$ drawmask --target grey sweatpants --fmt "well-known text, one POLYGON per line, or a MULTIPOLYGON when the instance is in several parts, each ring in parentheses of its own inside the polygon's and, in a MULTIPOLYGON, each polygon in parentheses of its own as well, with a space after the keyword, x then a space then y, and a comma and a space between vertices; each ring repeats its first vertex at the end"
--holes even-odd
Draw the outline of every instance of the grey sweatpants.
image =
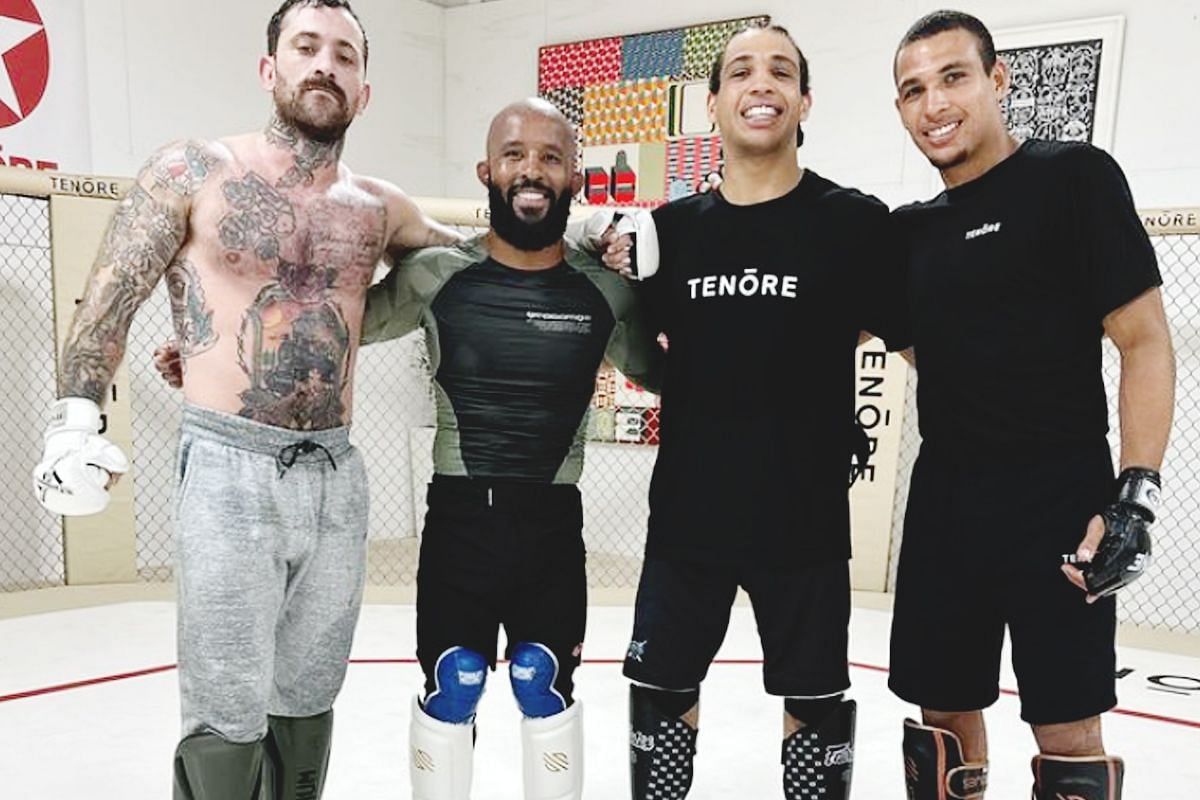
POLYGON ((292 431, 189 405, 184 409, 174 508, 177 549, 178 634, 177 639, 183 735, 208 732, 242 744, 265 736, 268 715, 306 718, 329 710, 342 685, 362 597, 368 510, 368 488, 361 456, 348 440, 348 428, 313 431, 292 431))

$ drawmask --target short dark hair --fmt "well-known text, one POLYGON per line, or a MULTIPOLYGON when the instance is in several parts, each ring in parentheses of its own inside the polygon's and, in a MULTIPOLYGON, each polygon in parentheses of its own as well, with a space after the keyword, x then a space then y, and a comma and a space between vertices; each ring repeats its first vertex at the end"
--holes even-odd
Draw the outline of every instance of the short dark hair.
POLYGON ((287 15, 293 8, 306 6, 344 9, 354 19, 363 35, 363 56, 364 68, 367 61, 369 49, 365 29, 361 21, 347 0, 285 0, 272 16, 267 26, 267 53, 272 56, 276 54, 283 21, 287 15))
POLYGON ((739 35, 752 30, 764 30, 780 34, 786 38, 795 49, 797 53, 800 73, 799 77, 801 93, 807 95, 809 91, 809 69, 807 60, 789 31, 783 26, 760 21, 756 21, 731 35, 715 58, 710 70, 709 81, 709 89, 711 93, 717 94, 721 86, 721 73, 723 66, 725 53, 730 42, 739 35))
POLYGON ((975 37, 984 72, 991 73, 997 61, 997 57, 992 35, 982 21, 967 13, 951 10, 940 10, 928 14, 916 21, 908 30, 898 45, 893 61, 894 67, 900 52, 909 45, 921 40, 952 30, 963 30, 975 37))
MULTIPOLYGON (((732 34, 726 41, 714 60, 710 70, 709 81, 709 90, 714 95, 718 93, 721 87, 721 72, 723 68, 725 53, 731 41, 738 36, 748 31, 755 30, 764 30, 780 34, 785 37, 795 49, 798 57, 800 90, 802 95, 808 95, 810 91, 808 62, 800 48, 790 33, 784 26, 756 20, 746 27, 732 34)), ((797 148, 803 144, 804 138, 802 127, 797 126, 797 148)))

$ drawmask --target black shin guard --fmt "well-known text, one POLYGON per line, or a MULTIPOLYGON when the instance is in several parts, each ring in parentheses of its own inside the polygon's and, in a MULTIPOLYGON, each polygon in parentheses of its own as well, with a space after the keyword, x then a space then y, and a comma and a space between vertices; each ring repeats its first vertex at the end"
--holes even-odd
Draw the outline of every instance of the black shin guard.
POLYGON ((805 722, 806 726, 785 738, 782 745, 783 787, 786 800, 804 800, 820 798, 824 800, 844 800, 849 797, 853 762, 853 753, 856 713, 856 703, 852 700, 839 701, 815 724, 798 716, 797 711, 805 712, 793 703, 790 708, 785 704, 789 714, 805 722))
POLYGON ((259 742, 242 744, 230 742, 215 734, 196 734, 185 738, 177 745, 174 761, 174 800, 261 800, 263 765, 263 743, 259 742))
POLYGON ((318 800, 322 795, 329 758, 333 719, 331 710, 317 716, 300 718, 270 716, 268 736, 265 742, 266 755, 269 763, 266 800, 318 800))
POLYGON ((1077 798, 1081 800, 1121 800, 1124 768, 1123 760, 1115 756, 1067 757, 1040 755, 1033 758, 1032 767, 1034 777, 1033 800, 1056 800, 1060 798, 1077 798))
POLYGON ((987 784, 987 763, 965 763, 959 738, 950 731, 905 720, 904 726, 903 749, 908 800, 976 800, 983 797, 987 784))
POLYGON ((632 793, 633 800, 683 800, 689 792, 693 777, 693 761, 696 750, 697 731, 680 718, 698 703, 699 691, 673 692, 634 685, 630 693, 630 713, 631 735, 630 742, 632 793))

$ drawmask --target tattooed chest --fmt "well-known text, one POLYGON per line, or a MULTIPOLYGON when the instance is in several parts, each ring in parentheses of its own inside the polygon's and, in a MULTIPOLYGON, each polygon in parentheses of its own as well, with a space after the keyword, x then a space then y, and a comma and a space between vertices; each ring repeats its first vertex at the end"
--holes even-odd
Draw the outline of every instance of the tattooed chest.
POLYGON ((215 220, 216 241, 212 243, 219 251, 224 266, 239 275, 283 278, 285 273, 295 278, 298 273, 312 273, 301 282, 327 284, 340 290, 358 291, 368 286, 383 250, 385 222, 383 207, 371 200, 358 197, 331 198, 278 189, 256 173, 249 172, 242 176, 229 178, 220 187, 219 218, 215 220))
MULTIPOLYGON (((239 282, 252 284, 254 293, 243 312, 236 333, 236 358, 250 384, 240 394, 242 415, 269 424, 297 429, 327 428, 342 424, 351 369, 352 328, 356 330, 365 292, 383 250, 384 217, 382 208, 364 200, 303 197, 278 189, 253 172, 223 182, 217 217, 213 218, 215 266, 239 282)), ((204 338, 203 315, 189 310, 182 316, 198 322, 190 329, 198 346, 204 338)), ((190 298, 181 289, 179 305, 188 310, 190 298)))

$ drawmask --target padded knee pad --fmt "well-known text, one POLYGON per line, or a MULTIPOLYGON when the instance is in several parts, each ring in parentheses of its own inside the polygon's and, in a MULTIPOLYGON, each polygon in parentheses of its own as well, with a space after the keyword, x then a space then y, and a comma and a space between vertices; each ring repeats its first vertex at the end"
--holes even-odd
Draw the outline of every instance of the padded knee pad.
MULTIPOLYGON (((829 800, 847 800, 850 795, 856 715, 856 703, 852 700, 835 700, 835 705, 815 724, 810 724, 787 737, 783 742, 781 760, 783 767, 783 787, 786 800, 800 800, 819 797, 829 800)), ((822 704, 803 705, 811 701, 800 701, 800 705, 793 702, 789 713, 800 720, 797 710, 813 716, 828 707, 822 704)))
POLYGON ((944 800, 949 797, 964 800, 976 800, 983 797, 987 785, 988 763, 965 763, 959 738, 949 730, 919 724, 912 720, 904 720, 903 749, 907 795, 910 800, 944 800))
POLYGON ((583 742, 582 705, 575 701, 569 708, 552 716, 523 718, 521 727, 525 800, 580 800, 582 794, 584 761, 583 742))
POLYGON ((463 647, 453 647, 442 653, 434 667, 436 689, 426 697, 422 706, 426 714, 438 721, 454 724, 465 724, 473 722, 476 709, 484 691, 488 665, 486 660, 481 654, 463 647))
POLYGON ((1083 800, 1121 800, 1122 793, 1124 766, 1122 759, 1114 756, 1070 757, 1040 755, 1033 758, 1032 766, 1035 782, 1033 789, 1033 800, 1056 800, 1063 797, 1076 798, 1083 800))
POLYGON ((215 734, 198 734, 184 738, 177 746, 174 762, 173 800, 258 800, 262 788, 264 749, 261 741, 242 744, 230 742, 215 734))
POLYGON ((558 660, 550 649, 543 644, 520 642, 513 649, 510 665, 510 678, 513 692, 522 713, 526 718, 544 718, 559 714, 567 709, 567 703, 555 687, 559 672, 558 660))
POLYGON ((419 702, 414 697, 410 726, 409 756, 413 800, 469 800, 473 768, 474 725, 468 724, 456 724, 439 721, 422 710, 419 702))

